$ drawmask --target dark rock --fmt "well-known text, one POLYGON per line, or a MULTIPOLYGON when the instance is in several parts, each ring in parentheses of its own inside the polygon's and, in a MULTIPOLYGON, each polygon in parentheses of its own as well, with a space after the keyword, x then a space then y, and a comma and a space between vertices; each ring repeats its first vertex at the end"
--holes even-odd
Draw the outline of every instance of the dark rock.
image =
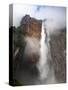
POLYGON ((21 29, 25 35, 32 37, 40 38, 41 34, 41 27, 42 21, 40 20, 38 20, 29 16, 30 15, 26 15, 26 17, 25 15, 21 21, 21 29))
POLYGON ((65 83, 66 81, 66 31, 64 30, 59 33, 61 34, 51 36, 50 46, 51 48, 52 62, 54 67, 55 73, 55 75, 57 79, 60 83, 65 83))

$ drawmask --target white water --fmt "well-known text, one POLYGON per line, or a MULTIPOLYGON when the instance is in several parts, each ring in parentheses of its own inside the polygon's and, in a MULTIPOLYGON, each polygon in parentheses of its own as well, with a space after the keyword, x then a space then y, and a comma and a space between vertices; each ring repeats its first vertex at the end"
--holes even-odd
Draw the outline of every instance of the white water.
POLYGON ((48 32, 47 34, 46 32, 44 22, 42 22, 42 28, 41 35, 40 46, 41 44, 40 51, 40 58, 38 63, 37 66, 39 70, 40 74, 39 75, 39 79, 42 84, 44 83, 48 84, 49 83, 53 84, 51 83, 57 83, 56 78, 55 80, 54 70, 52 66, 50 69, 49 65, 48 61, 49 62, 50 59, 51 61, 51 55, 49 41, 50 40, 48 35, 47 37, 48 32))
POLYGON ((42 28, 41 35, 40 46, 41 44, 40 53, 40 59, 38 64, 38 68, 40 73, 40 78, 39 76, 40 80, 43 80, 47 78, 47 73, 48 75, 49 68, 47 64, 47 60, 48 52, 48 43, 46 42, 45 41, 47 37, 45 31, 44 26, 44 22, 42 22, 42 28))

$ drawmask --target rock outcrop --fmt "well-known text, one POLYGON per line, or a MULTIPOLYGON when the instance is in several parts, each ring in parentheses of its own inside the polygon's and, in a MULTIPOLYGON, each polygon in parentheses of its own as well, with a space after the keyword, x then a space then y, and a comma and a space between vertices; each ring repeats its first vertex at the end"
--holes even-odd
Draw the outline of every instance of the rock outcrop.
POLYGON ((41 34, 41 27, 42 21, 40 20, 35 19, 31 17, 28 15, 27 15, 23 17, 21 21, 21 30, 23 30, 23 33, 28 36, 33 37, 40 38, 41 34))

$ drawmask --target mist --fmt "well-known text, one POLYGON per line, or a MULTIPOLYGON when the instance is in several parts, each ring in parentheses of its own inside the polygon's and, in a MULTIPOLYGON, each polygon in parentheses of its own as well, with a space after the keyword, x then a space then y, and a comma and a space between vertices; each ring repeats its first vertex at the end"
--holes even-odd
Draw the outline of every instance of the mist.
POLYGON ((33 38, 28 36, 26 37, 25 38, 26 44, 25 51, 26 52, 24 52, 26 56, 28 56, 32 54, 32 53, 39 54, 40 49, 39 51, 40 44, 39 40, 33 37, 33 38))

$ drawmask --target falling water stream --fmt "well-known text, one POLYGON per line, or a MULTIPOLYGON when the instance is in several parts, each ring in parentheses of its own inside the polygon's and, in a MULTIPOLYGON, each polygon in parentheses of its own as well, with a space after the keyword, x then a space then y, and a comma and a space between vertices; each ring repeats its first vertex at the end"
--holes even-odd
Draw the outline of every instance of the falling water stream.
POLYGON ((48 51, 48 47, 47 36, 45 32, 44 23, 43 21, 42 23, 42 28, 41 35, 40 46, 41 44, 40 51, 40 59, 38 64, 38 68, 40 73, 40 78, 39 76, 40 80, 43 80, 47 78, 48 71, 49 69, 47 63, 47 59, 48 51))
POLYGON ((54 69, 52 68, 50 68, 49 63, 51 59, 51 55, 49 42, 50 38, 49 40, 49 36, 47 36, 47 33, 45 29, 45 22, 42 22, 42 28, 41 35, 40 46, 41 44, 40 51, 40 58, 37 66, 39 70, 40 74, 39 75, 39 79, 41 83, 41 84, 46 83, 56 83, 56 81, 54 73, 54 69))

